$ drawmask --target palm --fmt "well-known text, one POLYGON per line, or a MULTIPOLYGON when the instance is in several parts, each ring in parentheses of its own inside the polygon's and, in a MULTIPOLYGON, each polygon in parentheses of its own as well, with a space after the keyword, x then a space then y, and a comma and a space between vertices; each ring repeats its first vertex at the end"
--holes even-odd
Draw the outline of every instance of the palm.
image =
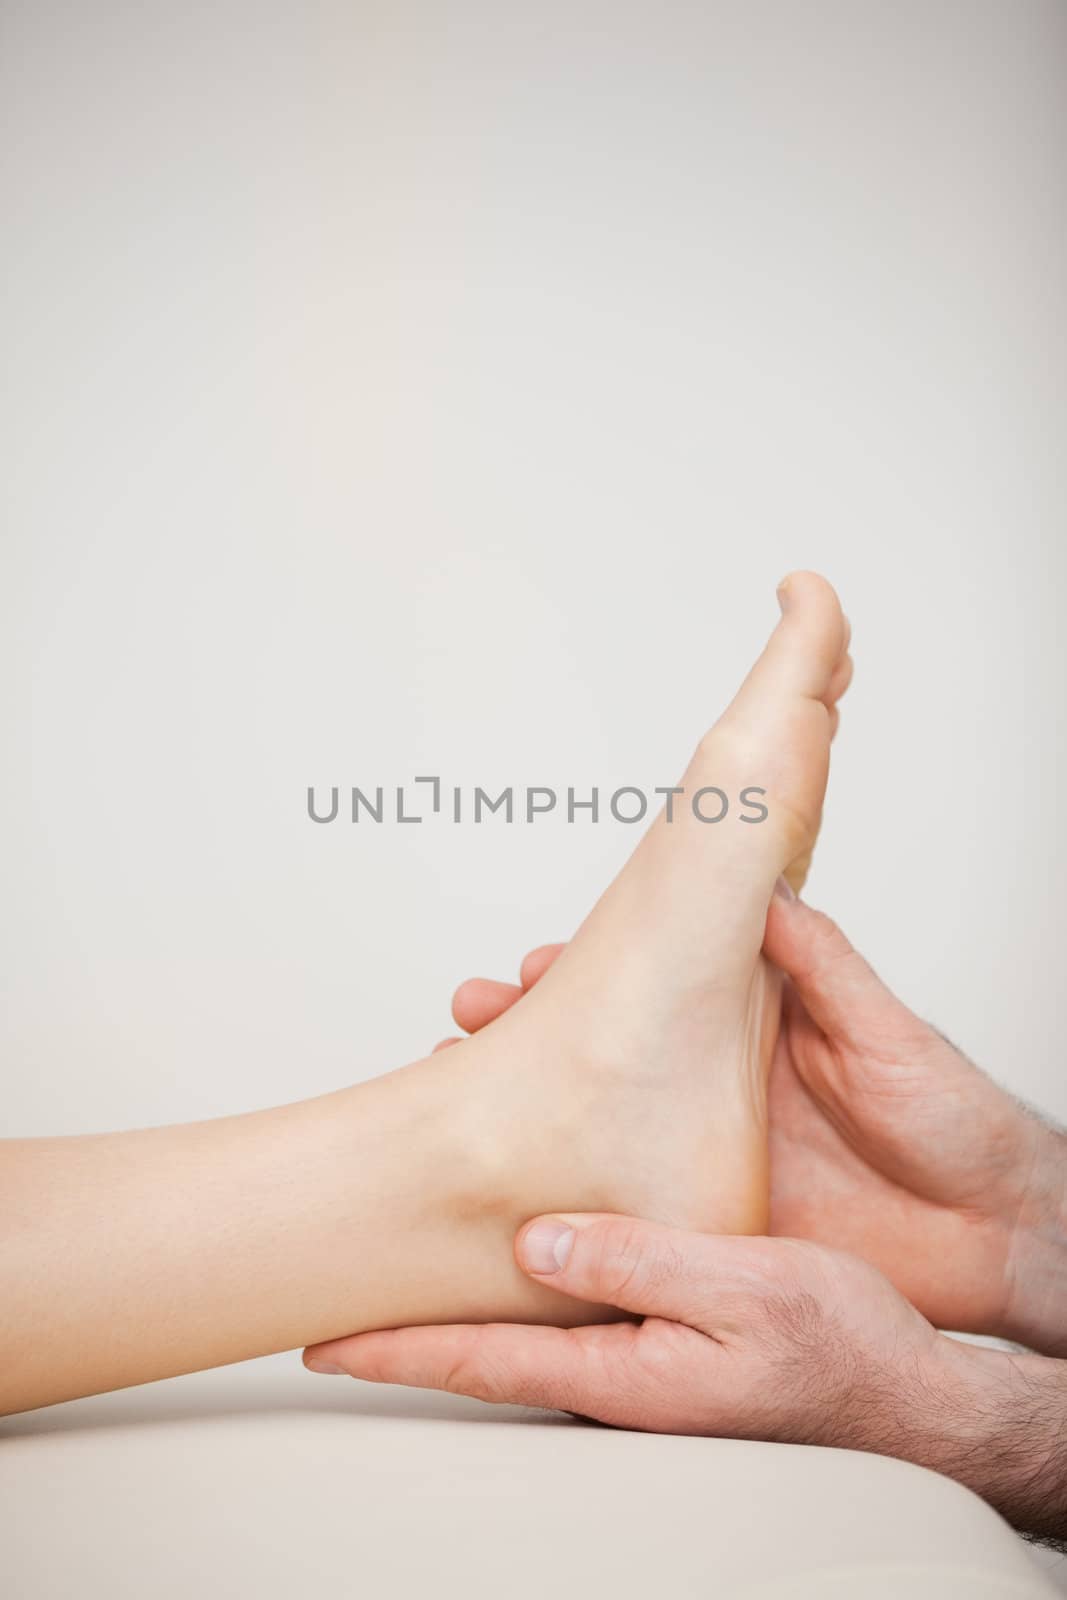
POLYGON ((989 1173, 997 1171, 996 1150, 977 1151, 972 1139, 973 1118, 961 1117, 961 1100, 975 1101, 976 1083, 996 1095, 1000 1094, 935 1033, 902 1009, 886 1017, 882 1039, 857 1045, 832 1044, 806 1013, 795 992, 788 991, 769 1086, 772 1233, 812 1240, 856 1253, 877 1267, 935 1324, 965 1330, 988 1326, 996 1320, 1009 1240, 996 1228, 989 1173), (975 1189, 975 1174, 982 1174, 982 1191, 975 1189))

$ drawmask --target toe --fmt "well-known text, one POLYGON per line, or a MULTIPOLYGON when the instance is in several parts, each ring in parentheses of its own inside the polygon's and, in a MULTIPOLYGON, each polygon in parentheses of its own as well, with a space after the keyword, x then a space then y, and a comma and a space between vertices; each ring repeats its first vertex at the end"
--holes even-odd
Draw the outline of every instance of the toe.
POLYGON ((825 700, 826 704, 831 707, 844 695, 852 681, 854 666, 852 658, 849 654, 845 654, 838 663, 831 676, 825 700))
POLYGON ((836 592, 827 580, 814 573, 801 571, 789 575, 777 589, 782 616, 764 650, 747 677, 731 709, 742 710, 752 701, 763 701, 767 695, 795 695, 824 701, 828 694, 834 674, 845 654, 846 624, 836 592))

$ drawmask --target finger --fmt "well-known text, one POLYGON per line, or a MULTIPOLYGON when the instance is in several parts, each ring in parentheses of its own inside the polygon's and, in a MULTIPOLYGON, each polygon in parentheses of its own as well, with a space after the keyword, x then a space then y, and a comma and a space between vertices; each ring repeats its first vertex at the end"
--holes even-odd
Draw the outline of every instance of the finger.
POLYGON ((535 1280, 580 1299, 638 1314, 684 1323, 705 1333, 741 1328, 755 1301, 782 1262, 781 1241, 698 1234, 632 1218, 607 1214, 558 1214, 534 1218, 520 1230, 516 1240, 517 1263, 535 1280))
POLYGON ((763 948, 770 960, 789 976, 808 1014, 827 1036, 858 1048, 875 1033, 884 1046, 887 1026, 919 1023, 888 989, 831 918, 778 889, 769 908, 763 948))
POLYGON ((562 942, 538 947, 527 954, 522 963, 520 971, 520 980, 524 990, 531 988, 544 974, 555 961, 566 946, 562 942))
POLYGON ((461 984, 454 994, 452 1002, 452 1014, 456 1024, 469 1033, 476 1032, 495 1019, 522 997, 523 990, 520 986, 483 978, 472 978, 461 984))
POLYGON ((433 1048, 433 1054, 443 1051, 464 1041, 460 1036, 450 1036, 439 1041, 433 1048))
POLYGON ((627 1361, 639 1329, 632 1324, 620 1323, 569 1330, 504 1324, 421 1327, 365 1333, 306 1349, 303 1362, 313 1371, 338 1373, 369 1381, 442 1390, 492 1402, 573 1411, 605 1421, 622 1420, 620 1371, 627 1361))
POLYGON ((469 1033, 476 1032, 507 1010, 530 988, 541 978, 565 947, 562 943, 541 946, 527 954, 523 961, 520 974, 521 986, 488 979, 478 978, 467 980, 457 989, 453 997, 452 1008, 454 1020, 469 1033))

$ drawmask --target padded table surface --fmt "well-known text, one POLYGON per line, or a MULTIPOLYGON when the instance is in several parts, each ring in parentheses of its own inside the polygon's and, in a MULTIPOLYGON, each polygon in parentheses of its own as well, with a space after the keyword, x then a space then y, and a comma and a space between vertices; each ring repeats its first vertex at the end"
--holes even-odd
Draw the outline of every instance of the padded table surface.
POLYGON ((468 1600, 528 1600, 575 1595, 715 1597, 928 1596, 944 1600, 1047 1596, 1058 1592, 1032 1552, 979 1499, 947 1479, 895 1461, 840 1451, 618 1432, 543 1413, 304 1374, 294 1354, 0 1420, 0 1592, 17 1600, 226 1597, 463 1595, 468 1600))

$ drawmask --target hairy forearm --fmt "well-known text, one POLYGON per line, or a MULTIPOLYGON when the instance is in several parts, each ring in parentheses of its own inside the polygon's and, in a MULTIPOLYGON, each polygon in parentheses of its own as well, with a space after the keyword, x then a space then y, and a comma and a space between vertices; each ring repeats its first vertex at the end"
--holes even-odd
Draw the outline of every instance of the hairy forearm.
POLYGON ((466 1135, 462 1067, 444 1075, 437 1063, 419 1063, 380 1079, 312 1101, 208 1123, 99 1136, 0 1143, 0 1411, 9 1411, 267 1353, 365 1328, 524 1309, 510 1255, 510 1232, 517 1219, 481 1191, 476 1147, 466 1135))
POLYGON ((892 1385, 867 1412, 867 1435, 859 1444, 930 1468, 973 1489, 1025 1537, 1067 1548, 1067 1362, 1025 1353, 1012 1354, 945 1339, 946 1359, 934 1368, 917 1367, 907 1374, 898 1372, 892 1385))
POLYGON ((1011 1356, 998 1351, 970 1350, 971 1375, 962 1397, 972 1406, 945 1438, 943 1460, 929 1463, 976 1490, 1020 1532, 1032 1539, 1067 1547, 1067 1363, 1034 1355, 1011 1356))

